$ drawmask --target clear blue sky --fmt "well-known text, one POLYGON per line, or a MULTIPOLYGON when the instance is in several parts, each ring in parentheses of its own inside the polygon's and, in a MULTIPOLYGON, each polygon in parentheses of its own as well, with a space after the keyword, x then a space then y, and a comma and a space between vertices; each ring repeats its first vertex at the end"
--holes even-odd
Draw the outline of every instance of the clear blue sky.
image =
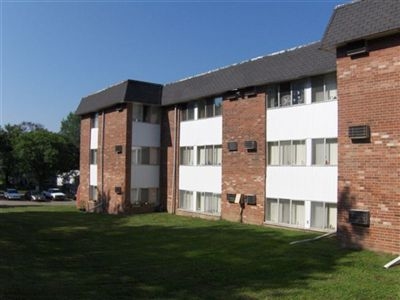
POLYGON ((50 130, 58 131, 62 119, 76 109, 82 97, 126 79, 134 79, 159 83, 168 83, 207 71, 296 46, 320 40, 335 6, 350 0, 288 1, 13 1, 1 0, 1 72, 0 125, 15 124, 25 121, 40 123, 50 130))

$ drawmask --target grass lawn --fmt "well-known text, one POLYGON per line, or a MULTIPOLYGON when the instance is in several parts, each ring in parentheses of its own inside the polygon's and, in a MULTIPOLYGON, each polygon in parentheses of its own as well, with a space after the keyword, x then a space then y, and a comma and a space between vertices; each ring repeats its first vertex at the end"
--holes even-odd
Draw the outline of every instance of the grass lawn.
POLYGON ((164 213, 130 216, 116 216, 88 214, 76 211, 73 207, 38 206, 34 207, 24 207, 0 208, 0 299, 232 299, 400 299, 400 266, 385 270, 382 265, 393 259, 393 255, 376 254, 368 251, 352 251, 341 249, 333 237, 305 244, 289 245, 291 241, 316 236, 311 233, 277 229, 218 221, 210 221, 176 216, 164 213))

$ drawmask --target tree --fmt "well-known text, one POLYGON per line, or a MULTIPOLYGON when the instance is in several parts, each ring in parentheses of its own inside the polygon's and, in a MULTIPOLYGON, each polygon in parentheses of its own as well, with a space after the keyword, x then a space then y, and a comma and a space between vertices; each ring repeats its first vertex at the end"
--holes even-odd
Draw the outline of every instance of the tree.
POLYGON ((43 187, 48 179, 57 174, 71 170, 74 158, 72 156, 74 151, 70 151, 72 144, 59 134, 50 132, 44 129, 40 129, 29 132, 26 132, 18 137, 15 143, 14 148, 15 155, 19 162, 20 170, 30 175, 39 187, 43 187))
POLYGON ((74 145, 79 149, 80 145, 80 117, 74 113, 70 112, 67 117, 62 120, 61 122, 61 126, 60 131, 59 133, 69 140, 74 145))

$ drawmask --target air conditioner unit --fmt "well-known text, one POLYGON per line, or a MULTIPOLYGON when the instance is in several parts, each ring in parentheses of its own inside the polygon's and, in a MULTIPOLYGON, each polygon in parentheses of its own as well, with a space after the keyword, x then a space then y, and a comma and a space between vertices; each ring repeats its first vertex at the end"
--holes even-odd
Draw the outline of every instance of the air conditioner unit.
POLYGON ((356 126, 350 126, 348 130, 348 135, 352 140, 359 139, 366 139, 370 138, 370 127, 367 125, 360 125, 356 126))
POLYGON ((257 148, 257 142, 255 141, 245 141, 244 144, 245 149, 248 150, 256 150, 257 148))
POLYGON ((116 145, 115 147, 115 151, 117 154, 121 154, 123 150, 123 149, 122 145, 116 145))
POLYGON ((227 201, 230 203, 235 203, 236 195, 237 194, 227 194, 227 201))
POLYGON ((244 198, 246 204, 249 205, 256 205, 256 195, 245 195, 244 198))
POLYGON ((122 193, 122 188, 119 186, 115 186, 115 193, 119 195, 123 194, 122 193))
POLYGON ((368 210, 364 210, 350 209, 349 214, 349 222, 354 225, 369 226, 370 224, 370 213, 368 210))
POLYGON ((231 151, 236 151, 238 150, 238 146, 237 142, 231 141, 233 142, 228 142, 227 147, 228 145, 228 150, 231 151))

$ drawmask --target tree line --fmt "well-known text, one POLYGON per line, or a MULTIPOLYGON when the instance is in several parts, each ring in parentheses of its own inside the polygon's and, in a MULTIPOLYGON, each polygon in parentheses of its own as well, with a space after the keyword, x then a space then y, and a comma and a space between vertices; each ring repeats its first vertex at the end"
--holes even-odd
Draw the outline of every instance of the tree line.
POLYGON ((67 117, 62 120, 60 130, 57 134, 46 129, 40 124, 29 122, 25 122, 15 125, 8 124, 4 126, 0 126, 0 182, 4 187, 17 186, 27 188, 39 187, 40 189, 45 187, 51 178, 55 178, 57 175, 79 169, 80 120, 80 117, 71 112, 67 117))

